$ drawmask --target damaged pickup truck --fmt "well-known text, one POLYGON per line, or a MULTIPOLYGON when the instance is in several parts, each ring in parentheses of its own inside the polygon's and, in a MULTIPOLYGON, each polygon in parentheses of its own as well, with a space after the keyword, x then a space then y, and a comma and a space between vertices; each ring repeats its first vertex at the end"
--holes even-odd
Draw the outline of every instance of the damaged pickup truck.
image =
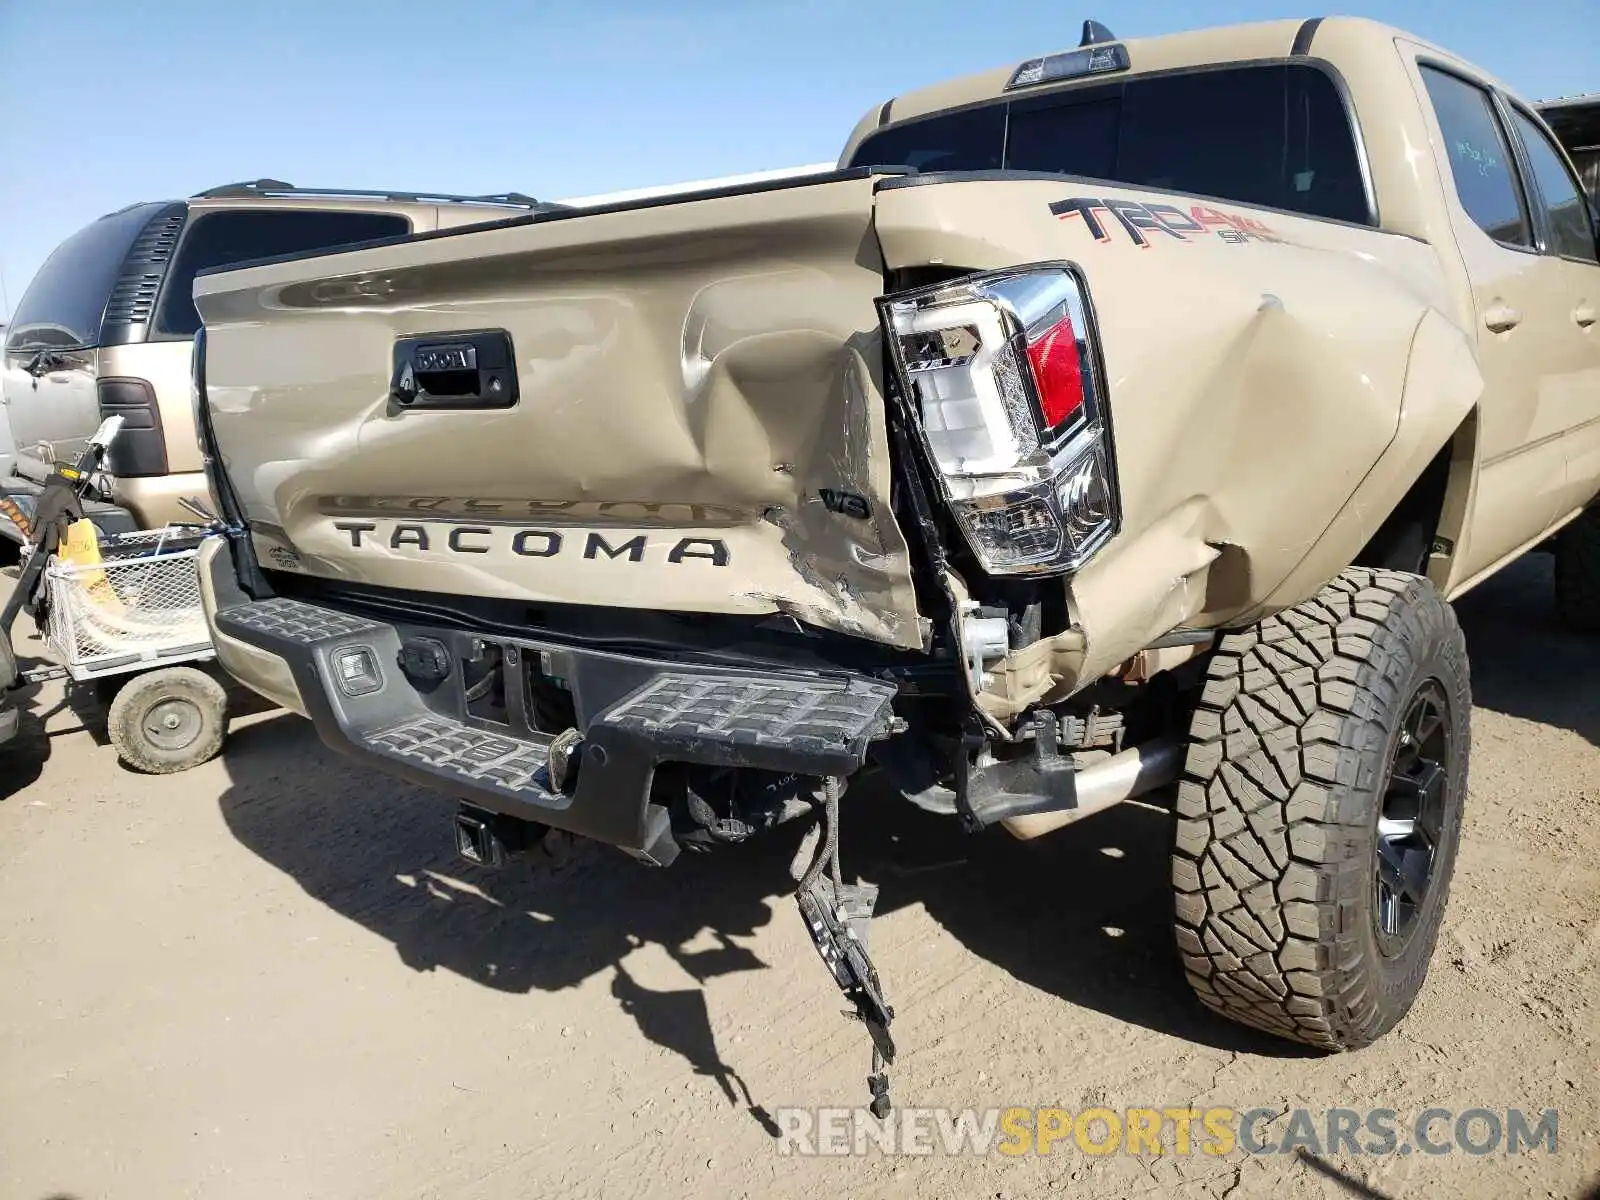
POLYGON ((1122 42, 1091 21, 1079 47, 900 96, 867 114, 830 174, 584 210, 559 210, 242 266, 198 278, 197 423, 230 536, 208 546, 202 576, 219 659, 242 682, 311 719, 330 746, 460 798, 458 844, 477 862, 533 850, 550 829, 598 839, 655 865, 808 817, 796 897, 827 964, 873 1035, 875 1108, 885 1110, 891 1015, 864 936, 876 890, 840 874, 839 803, 910 804, 1028 839, 1176 781, 1171 877, 1177 947, 1200 1000, 1229 1018, 1333 1052, 1370 1044, 1405 1014, 1424 980, 1451 881, 1466 794, 1471 700, 1466 646, 1448 602, 1527 551, 1556 547, 1561 610, 1583 628, 1600 620, 1600 336, 1596 235, 1569 162, 1529 105, 1473 66, 1395 30, 1341 17, 1122 42))

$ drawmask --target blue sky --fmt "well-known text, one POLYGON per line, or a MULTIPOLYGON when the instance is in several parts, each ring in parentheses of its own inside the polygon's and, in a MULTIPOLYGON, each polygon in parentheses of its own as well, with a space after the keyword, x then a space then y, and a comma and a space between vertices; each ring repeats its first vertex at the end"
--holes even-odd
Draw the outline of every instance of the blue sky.
MULTIPOLYGON (((269 175, 305 186, 424 188, 468 193, 513 190, 554 198, 831 160, 861 113, 898 91, 1076 44, 1081 18, 1092 15, 1126 38, 1241 20, 1318 15, 1259 0, 1199 6, 1170 0, 1086 0, 1086 10, 1051 0, 709 0, 688 4, 648 0, 486 0, 435 4, 407 0, 165 0, 157 3, 0 0, 0 259, 6 316, 54 244, 91 219, 133 201, 183 195, 223 182, 269 175)), ((1340 10, 1396 23, 1475 61, 1533 99, 1600 89, 1600 3, 1595 0, 1380 0, 1340 10)))

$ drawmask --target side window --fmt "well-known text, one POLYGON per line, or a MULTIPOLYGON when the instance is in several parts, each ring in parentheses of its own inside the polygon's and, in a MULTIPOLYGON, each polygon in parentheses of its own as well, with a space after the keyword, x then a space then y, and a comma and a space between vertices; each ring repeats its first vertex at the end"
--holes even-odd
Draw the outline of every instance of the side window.
POLYGON ((1441 130, 1457 194, 1464 209, 1477 226, 1496 241, 1509 246, 1531 248, 1533 242, 1516 175, 1513 159, 1487 92, 1448 73, 1430 67, 1420 67, 1441 130))
POLYGON ((394 214, 298 209, 234 209, 199 215, 180 244, 163 288, 156 328, 161 335, 185 337, 196 334, 201 324, 193 299, 194 278, 199 271, 266 257, 319 250, 411 232, 408 218, 394 214))
POLYGON ((1551 251, 1562 256, 1594 262, 1598 259, 1595 235, 1587 209, 1587 201, 1566 164, 1545 133, 1521 111, 1513 109, 1513 121, 1527 152, 1540 200, 1549 220, 1551 251))

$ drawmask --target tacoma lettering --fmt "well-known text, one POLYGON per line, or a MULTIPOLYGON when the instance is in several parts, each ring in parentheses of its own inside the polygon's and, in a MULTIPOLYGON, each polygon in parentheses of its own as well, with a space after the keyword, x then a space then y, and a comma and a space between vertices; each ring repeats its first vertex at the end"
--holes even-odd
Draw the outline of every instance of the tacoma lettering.
POLYGON ((639 535, 617 547, 613 547, 598 533, 590 533, 586 547, 584 557, 588 559, 596 558, 599 553, 603 553, 609 558, 614 560, 626 554, 632 562, 642 561, 646 543, 644 536, 639 535))
POLYGON ((486 537, 492 535, 492 531, 484 527, 458 527, 450 530, 447 543, 450 550, 460 553, 468 553, 481 554, 488 552, 488 547, 484 545, 465 545, 462 539, 469 535, 476 537, 486 537))
MULTIPOLYGON (((378 522, 338 521, 332 526, 347 536, 352 549, 370 549, 375 544, 427 554, 487 555, 498 549, 523 558, 552 558, 562 554, 568 543, 561 532, 529 528, 512 531, 485 525, 448 526, 437 524, 398 523, 382 529, 378 522)), ((582 559, 643 564, 652 553, 648 535, 639 533, 615 542, 599 531, 588 531, 582 540, 582 559)), ((703 563, 716 567, 728 567, 732 555, 726 542, 717 538, 681 537, 665 553, 665 563, 676 565, 703 563)))
POLYGON ((562 543, 562 536, 556 532, 523 530, 517 533, 512 542, 513 553, 523 556, 534 557, 551 557, 559 553, 562 543))

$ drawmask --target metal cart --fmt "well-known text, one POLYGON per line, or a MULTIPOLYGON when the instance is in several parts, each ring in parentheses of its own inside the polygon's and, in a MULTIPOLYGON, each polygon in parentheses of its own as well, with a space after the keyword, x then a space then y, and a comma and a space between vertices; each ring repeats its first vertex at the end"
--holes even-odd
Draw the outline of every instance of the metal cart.
POLYGON ((108 732, 124 763, 149 773, 183 771, 213 757, 221 748, 227 725, 227 691, 215 674, 199 668, 215 658, 201 604, 197 559, 201 543, 221 528, 198 501, 179 501, 205 523, 130 533, 98 533, 86 514, 104 452, 121 430, 124 418, 113 415, 94 433, 75 465, 58 464, 26 512, 16 502, 6 506, 7 515, 26 538, 18 584, 0 608, 0 738, 15 734, 18 716, 10 694, 20 687, 58 677, 94 686, 109 704, 108 732), (22 610, 30 614, 59 665, 17 673, 8 642, 13 624, 22 610))
POLYGON ((196 561, 200 544, 211 532, 203 527, 177 527, 99 538, 99 562, 76 563, 53 556, 45 565, 41 624, 44 640, 63 671, 75 683, 94 683, 103 697, 110 695, 107 723, 110 739, 127 765, 155 774, 182 771, 210 759, 220 750, 227 724, 227 692, 213 675, 196 667, 215 659, 201 605, 196 561))

